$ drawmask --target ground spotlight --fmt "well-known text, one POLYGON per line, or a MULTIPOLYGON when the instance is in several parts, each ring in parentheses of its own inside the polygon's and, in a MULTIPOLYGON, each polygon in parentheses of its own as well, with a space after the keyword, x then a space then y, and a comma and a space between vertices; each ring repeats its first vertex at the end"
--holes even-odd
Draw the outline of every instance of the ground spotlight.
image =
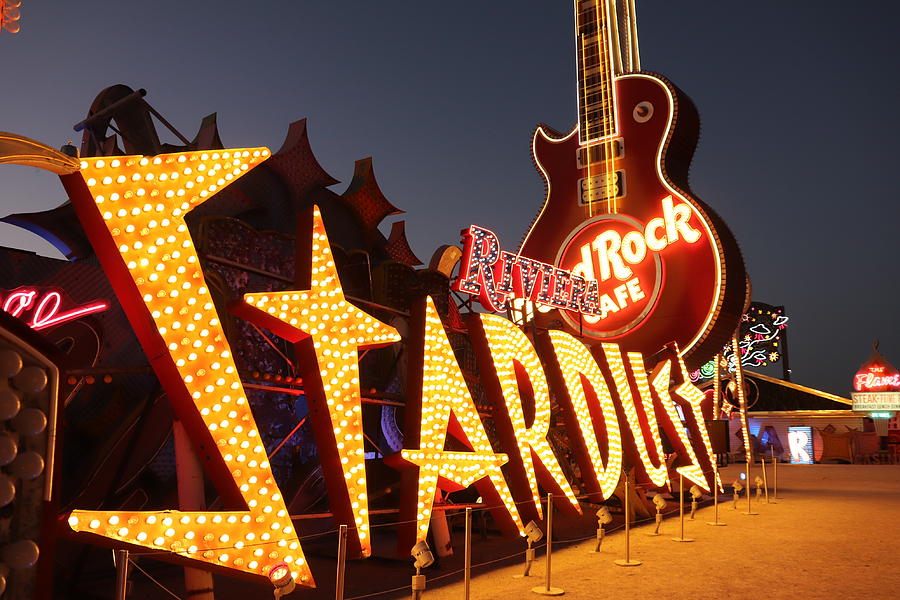
POLYGON ((535 543, 539 541, 543 538, 543 532, 540 528, 535 521, 531 520, 525 528, 525 532, 529 545, 535 543))
POLYGON ((422 569, 432 565, 434 562, 434 557, 426 541, 419 541, 412 549, 411 554, 415 560, 414 565, 417 570, 417 574, 422 569))
POLYGON ((426 578, 421 573, 421 569, 428 567, 434 563, 434 557, 428 546, 427 542, 423 540, 412 546, 411 555, 415 560, 414 565, 416 569, 416 574, 412 576, 412 583, 411 585, 414 599, 421 598, 422 594, 425 589, 426 578))
POLYGON ((544 533, 536 522, 532 520, 525 526, 525 535, 527 542, 527 547, 525 555, 526 559, 524 571, 522 575, 514 575, 513 578, 529 577, 531 567, 535 559, 535 550, 531 545, 543 539, 544 533))
POLYGON ((270 566, 268 573, 268 577, 274 588, 274 598, 280 598, 294 591, 295 585, 292 574, 289 567, 285 562, 281 561, 270 566))
POLYGON ((601 505, 596 514, 598 520, 597 539, 597 546, 593 552, 597 553, 600 552, 601 546, 605 535, 604 526, 612 523, 613 518, 607 506, 601 505))
POLYGON ((656 508, 655 521, 655 527, 653 532, 646 534, 650 536, 656 536, 660 535, 659 531, 662 520, 662 511, 667 507, 667 502, 660 492, 653 497, 652 502, 656 508))
POLYGON ((702 497, 702 491, 700 487, 696 485, 692 485, 690 489, 690 493, 692 498, 691 507, 690 520, 694 520, 699 501, 702 497))
POLYGON ((732 508, 736 510, 737 508, 737 504, 741 490, 743 490, 743 485, 740 480, 741 479, 737 479, 731 483, 734 491, 733 498, 733 503, 732 508))

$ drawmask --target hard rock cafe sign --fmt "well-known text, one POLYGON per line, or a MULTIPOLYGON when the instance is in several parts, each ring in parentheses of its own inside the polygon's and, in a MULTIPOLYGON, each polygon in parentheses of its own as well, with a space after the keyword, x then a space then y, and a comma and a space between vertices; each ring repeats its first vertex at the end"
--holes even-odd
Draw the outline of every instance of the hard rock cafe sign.
POLYGON ((458 291, 476 295, 484 306, 492 311, 505 310, 517 300, 534 303, 538 307, 559 309, 569 324, 581 330, 588 329, 593 337, 614 337, 626 334, 647 319, 655 307, 663 284, 663 269, 660 255, 673 245, 689 246, 704 237, 692 219, 692 210, 685 202, 676 203, 671 195, 660 201, 660 216, 650 219, 646 225, 625 215, 606 215, 588 221, 573 231, 560 248, 557 265, 543 263, 521 255, 500 250, 499 239, 490 231, 474 225, 462 232, 464 247, 460 276, 452 286, 458 291))

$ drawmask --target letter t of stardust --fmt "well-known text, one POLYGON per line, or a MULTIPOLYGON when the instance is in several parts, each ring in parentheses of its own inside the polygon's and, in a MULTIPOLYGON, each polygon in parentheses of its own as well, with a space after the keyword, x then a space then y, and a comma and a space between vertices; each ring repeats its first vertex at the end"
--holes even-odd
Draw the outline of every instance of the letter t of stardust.
POLYGON ((338 521, 353 520, 362 555, 369 556, 371 551, 364 455, 364 447, 358 357, 358 350, 384 346, 401 340, 396 330, 372 317, 347 301, 343 293, 324 225, 318 207, 313 207, 313 214, 310 289, 305 291, 290 291, 244 294, 244 304, 233 307, 234 312, 271 330, 281 337, 296 343, 303 376, 304 389, 313 415, 317 443, 333 510, 338 521))

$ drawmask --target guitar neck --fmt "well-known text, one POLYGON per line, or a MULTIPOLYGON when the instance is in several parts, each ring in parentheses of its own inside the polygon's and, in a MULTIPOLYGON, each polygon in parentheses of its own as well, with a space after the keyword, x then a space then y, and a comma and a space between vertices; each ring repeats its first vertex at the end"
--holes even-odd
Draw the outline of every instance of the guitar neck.
POLYGON ((579 143, 585 145, 599 139, 615 136, 618 128, 615 106, 613 43, 614 35, 608 0, 575 0, 575 11, 579 122, 579 143))

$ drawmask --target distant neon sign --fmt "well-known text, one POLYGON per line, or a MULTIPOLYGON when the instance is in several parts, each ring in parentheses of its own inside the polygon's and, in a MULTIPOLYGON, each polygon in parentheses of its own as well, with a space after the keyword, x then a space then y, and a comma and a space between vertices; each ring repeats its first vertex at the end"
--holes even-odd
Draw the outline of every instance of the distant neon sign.
POLYGON ((62 295, 59 291, 50 289, 43 290, 32 287, 21 287, 4 294, 0 294, 0 302, 2 302, 2 310, 14 317, 22 319, 35 331, 39 331, 92 314, 102 312, 109 308, 109 303, 102 301, 97 301, 77 306, 67 310, 61 310, 63 302, 62 295))
POLYGON ((812 428, 808 426, 789 426, 788 433, 789 446, 791 456, 789 461, 793 464, 813 464, 813 458, 812 428))
POLYGON ((871 391, 888 387, 895 388, 900 387, 900 374, 896 373, 885 373, 885 366, 876 367, 872 365, 867 372, 856 373, 854 380, 854 389, 858 391, 871 391))
POLYGON ((878 351, 877 341, 869 359, 862 365, 853 378, 853 391, 851 395, 853 403, 853 410, 862 412, 879 411, 883 412, 900 410, 900 372, 887 361, 878 351))

